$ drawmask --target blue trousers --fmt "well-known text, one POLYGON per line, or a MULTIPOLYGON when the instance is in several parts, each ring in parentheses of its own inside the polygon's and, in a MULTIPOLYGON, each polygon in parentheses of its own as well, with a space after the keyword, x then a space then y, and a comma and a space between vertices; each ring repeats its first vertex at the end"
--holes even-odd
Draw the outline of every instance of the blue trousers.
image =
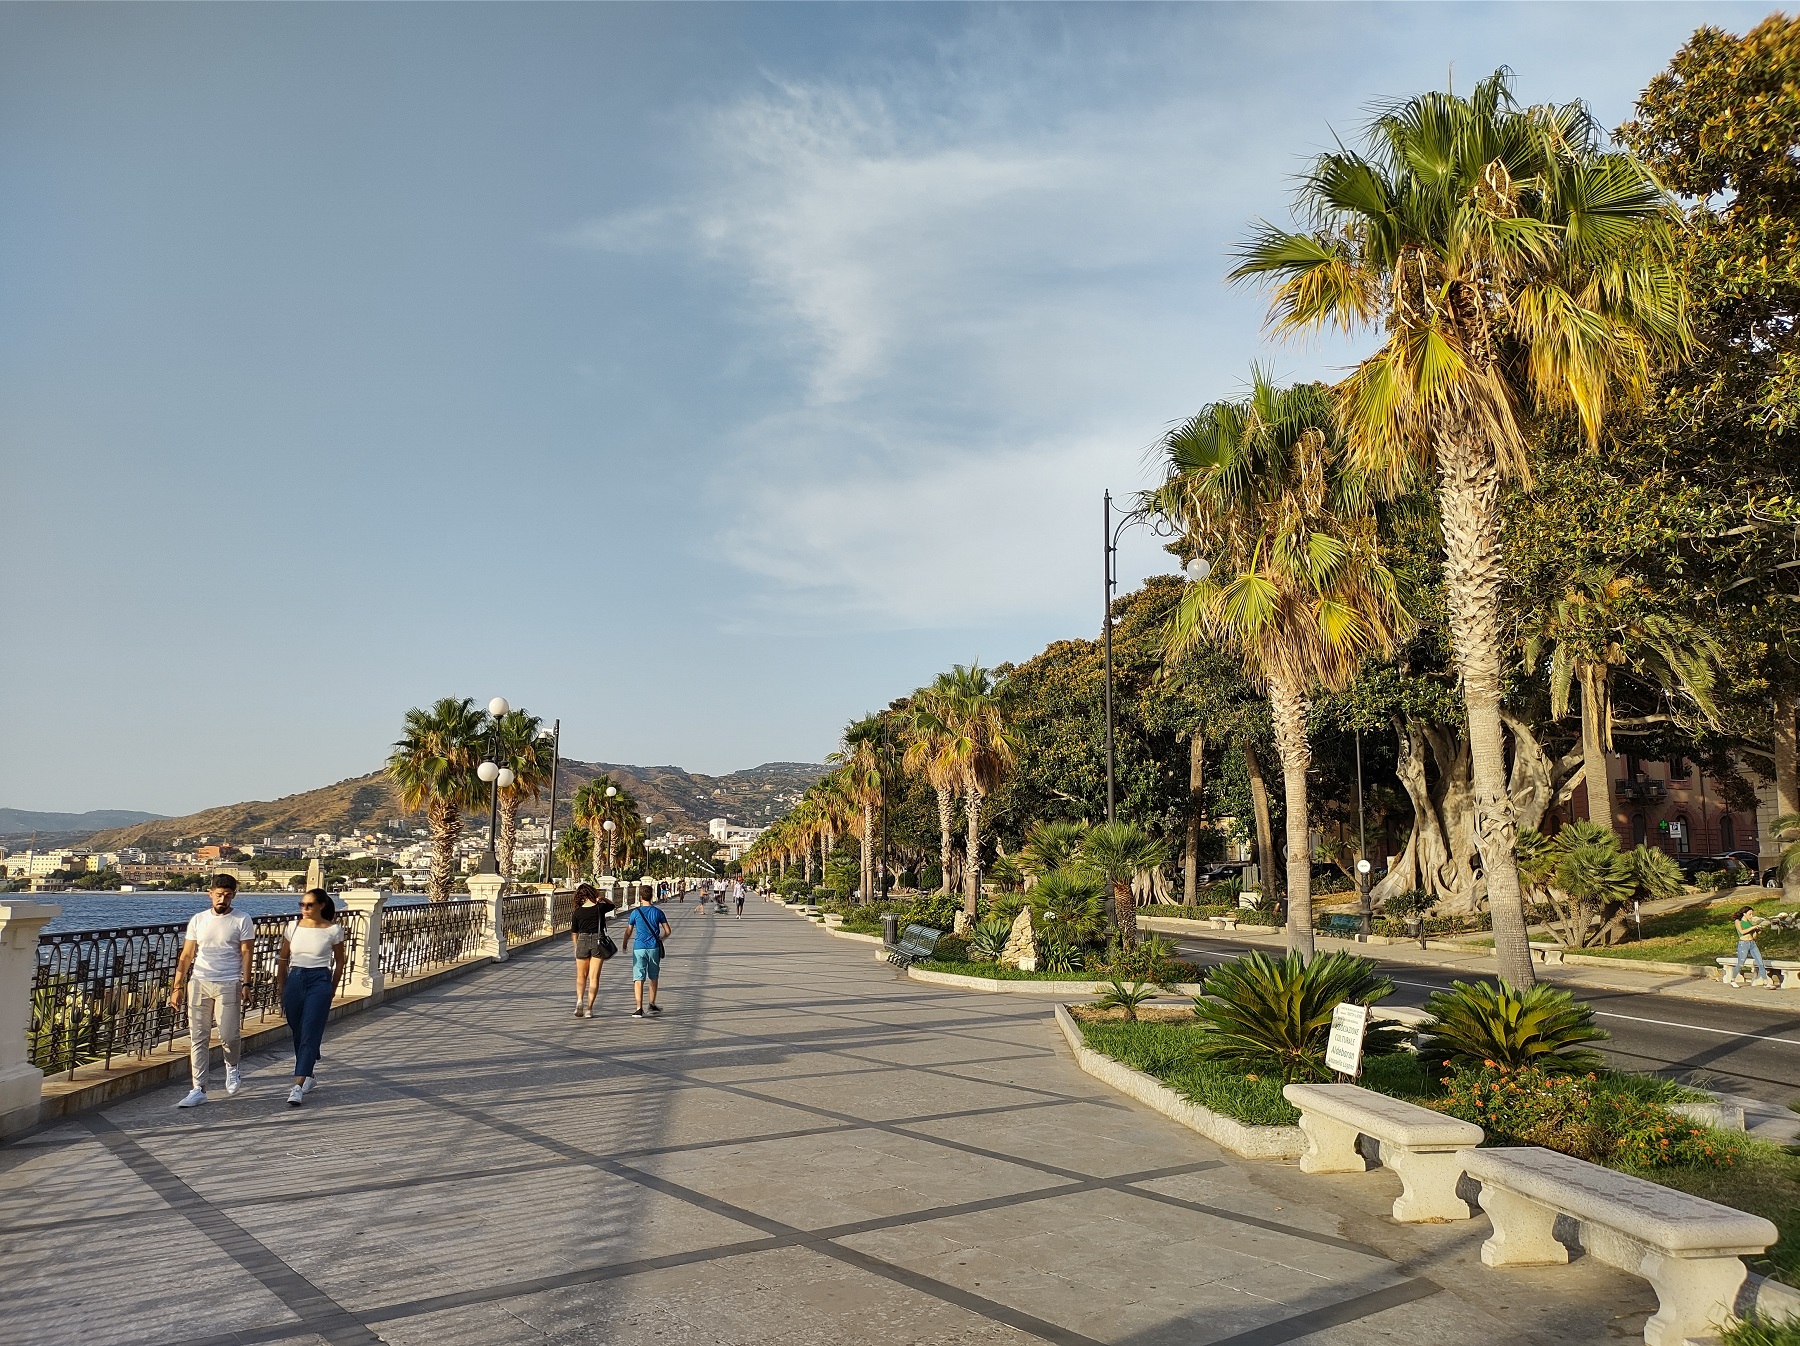
POLYGON ((1766 974, 1759 947, 1754 940, 1741 939, 1738 944, 1736 955, 1731 974, 1734 979, 1740 976, 1743 963, 1747 956, 1754 962, 1757 979, 1766 979, 1766 974))
POLYGON ((304 968, 290 968, 282 999, 282 1007, 293 1037, 296 1061, 295 1077, 311 1077, 319 1055, 324 1030, 332 1000, 332 974, 329 968, 304 968))

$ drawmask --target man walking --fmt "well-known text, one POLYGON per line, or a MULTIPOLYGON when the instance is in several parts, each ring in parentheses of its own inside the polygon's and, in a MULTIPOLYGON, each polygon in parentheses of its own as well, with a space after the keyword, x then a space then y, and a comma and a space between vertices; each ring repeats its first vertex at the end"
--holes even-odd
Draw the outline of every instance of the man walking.
POLYGON ((741 879, 734 882, 734 897, 737 917, 741 919, 743 913, 746 897, 746 888, 741 879))
POLYGON ((251 977, 255 930, 250 917, 232 911, 238 883, 230 874, 219 874, 210 881, 210 910, 197 913, 189 921, 175 973, 169 1004, 179 1008, 186 993, 190 1033, 191 1090, 177 1106, 188 1109, 207 1103, 211 1035, 216 1022, 223 1046, 226 1094, 235 1096, 240 1090, 242 994, 251 977))
POLYGON ((672 931, 665 915, 652 899, 631 908, 627 913, 632 958, 635 1008, 631 1017, 644 1018, 647 1010, 651 1016, 662 1012, 656 1002, 659 974, 665 939, 672 931), (645 989, 646 983, 649 989, 646 1004, 645 989))

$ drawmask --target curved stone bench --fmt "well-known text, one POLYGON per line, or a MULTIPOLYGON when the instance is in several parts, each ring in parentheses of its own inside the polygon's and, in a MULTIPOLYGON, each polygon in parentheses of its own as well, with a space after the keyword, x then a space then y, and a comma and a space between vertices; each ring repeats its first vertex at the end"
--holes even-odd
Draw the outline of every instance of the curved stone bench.
POLYGON ((1541 1147, 1481 1149, 1465 1156, 1465 1170, 1482 1184, 1480 1202, 1493 1224, 1493 1234, 1480 1248, 1483 1263, 1495 1267, 1567 1263, 1569 1250, 1553 1236, 1558 1214, 1580 1221, 1583 1246, 1598 1259, 1650 1281, 1660 1306, 1644 1327, 1646 1346, 1680 1346, 1689 1338, 1714 1335, 1728 1319, 1748 1272, 1740 1257, 1762 1253, 1779 1236, 1776 1227, 1766 1219, 1541 1147))
POLYGON ((1471 1211, 1455 1190, 1464 1170, 1463 1157, 1483 1142, 1481 1127, 1353 1084, 1288 1084, 1282 1094, 1301 1113, 1300 1126, 1309 1144, 1300 1162, 1303 1173, 1362 1172, 1371 1166, 1357 1148, 1358 1137, 1365 1134, 1378 1141, 1381 1163, 1399 1175, 1404 1189, 1393 1205, 1393 1217, 1399 1222, 1437 1222, 1471 1218, 1471 1211))
MULTIPOLYGON (((1800 961, 1775 959, 1764 956, 1765 969, 1779 977, 1778 989, 1787 990, 1800 989, 1800 961)), ((1735 956, 1722 956, 1715 959, 1721 970, 1721 981, 1725 978, 1736 961, 1735 956)), ((1743 964, 1745 972, 1754 977, 1754 966, 1747 958, 1743 964)))
POLYGON ((1204 918, 1208 925, 1216 929, 1231 931, 1236 929, 1238 923, 1236 919, 1228 916, 1212 916, 1204 918))

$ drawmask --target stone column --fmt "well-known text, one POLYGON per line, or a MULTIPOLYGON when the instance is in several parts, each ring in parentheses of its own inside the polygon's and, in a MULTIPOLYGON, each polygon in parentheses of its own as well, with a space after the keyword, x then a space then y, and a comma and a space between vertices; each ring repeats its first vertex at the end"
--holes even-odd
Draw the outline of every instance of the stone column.
POLYGON ((348 994, 369 997, 371 1004, 380 1002, 384 993, 384 981, 380 960, 382 923, 387 891, 360 890, 344 894, 340 900, 344 909, 364 913, 361 948, 355 961, 347 969, 343 991, 348 994))
POLYGON ((61 913, 61 906, 25 901, 0 901, 0 1136, 16 1133, 38 1124, 43 1074, 29 1059, 27 1048, 39 935, 44 925, 61 913))
POLYGON ((486 904, 489 909, 488 927, 478 947, 478 954, 492 957, 496 961, 507 961, 508 955, 504 918, 504 878, 497 873, 475 873, 468 876, 468 883, 471 899, 486 904))

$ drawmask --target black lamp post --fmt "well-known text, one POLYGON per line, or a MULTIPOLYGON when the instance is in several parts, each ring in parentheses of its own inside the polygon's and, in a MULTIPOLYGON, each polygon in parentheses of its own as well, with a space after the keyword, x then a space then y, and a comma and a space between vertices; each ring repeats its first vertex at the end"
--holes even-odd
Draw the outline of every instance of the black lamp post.
POLYGON ((497 697, 489 702, 488 711, 495 725, 490 735, 489 758, 480 763, 476 773, 480 780, 490 785, 490 822, 487 851, 476 872, 482 874, 498 874, 496 843, 498 791, 503 788, 510 788, 516 777, 510 768, 500 766, 491 758, 498 756, 499 720, 509 712, 510 706, 504 698, 497 697))
POLYGON ((543 868, 543 881, 548 885, 552 880, 553 855, 555 835, 555 818, 560 757, 560 718, 553 722, 553 728, 539 736, 550 739, 552 746, 552 770, 545 856, 543 868))

